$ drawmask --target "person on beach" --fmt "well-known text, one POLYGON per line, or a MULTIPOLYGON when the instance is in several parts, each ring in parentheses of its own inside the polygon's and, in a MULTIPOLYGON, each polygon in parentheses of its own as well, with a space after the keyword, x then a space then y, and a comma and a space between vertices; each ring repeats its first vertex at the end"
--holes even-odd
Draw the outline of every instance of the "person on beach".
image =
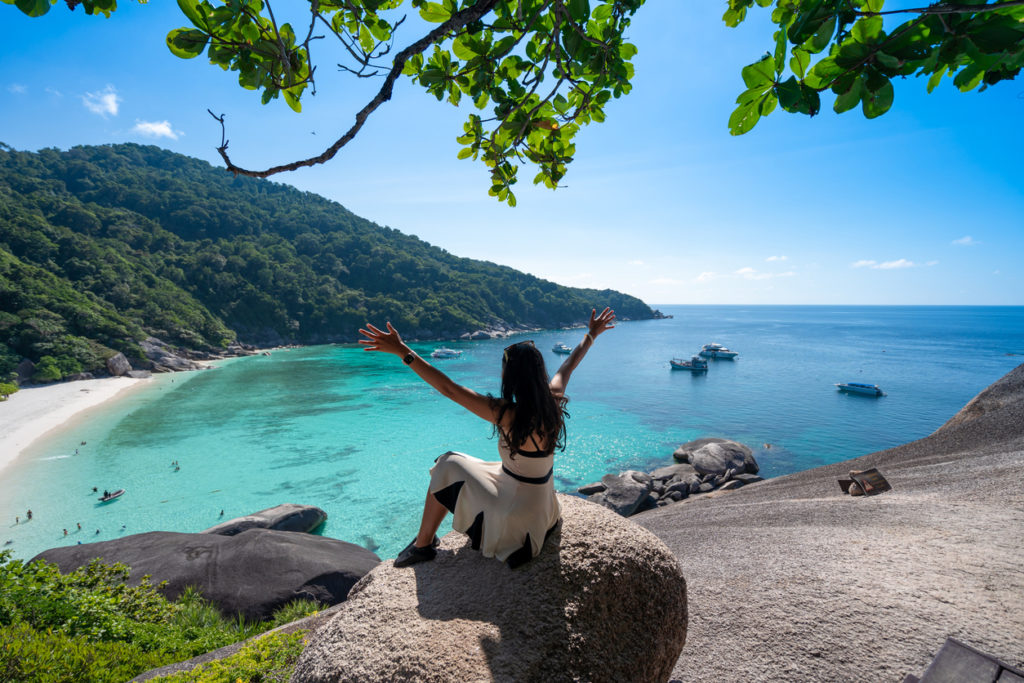
POLYGON ((27 512, 26 517, 27 515, 27 520, 32 520, 33 515, 31 509, 28 509, 27 512))
POLYGON ((403 567, 436 558, 437 530, 447 513, 453 513, 453 529, 469 536, 473 548, 516 567, 538 555, 547 536, 554 530, 560 518, 560 507, 554 493, 552 478, 555 450, 565 449, 566 388, 571 375, 599 335, 614 327, 615 313, 607 307, 599 314, 592 309, 587 333, 549 381, 542 354, 530 340, 508 345, 503 352, 500 397, 483 395, 458 384, 412 351, 389 322, 385 331, 369 324, 358 332, 367 338, 358 340, 366 350, 395 354, 435 390, 493 425, 501 462, 488 462, 452 450, 435 459, 419 531, 412 542, 395 558, 394 567, 403 567))

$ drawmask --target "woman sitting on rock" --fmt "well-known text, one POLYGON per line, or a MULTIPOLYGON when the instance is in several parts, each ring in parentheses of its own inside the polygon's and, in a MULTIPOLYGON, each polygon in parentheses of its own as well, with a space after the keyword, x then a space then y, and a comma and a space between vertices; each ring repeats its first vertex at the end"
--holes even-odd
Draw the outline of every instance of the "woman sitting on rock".
POLYGON ((500 398, 484 395, 458 384, 413 352, 389 322, 385 332, 370 324, 360 331, 365 350, 393 353, 437 391, 495 426, 501 462, 487 462, 459 452, 448 452, 438 458, 433 466, 419 534, 398 556, 393 564, 400 568, 435 558, 436 532, 448 511, 453 513, 453 528, 470 537, 473 549, 506 562, 514 568, 536 556, 561 516, 551 477, 555 450, 565 446, 565 390, 570 377, 598 335, 614 327, 615 312, 606 307, 601 313, 591 312, 588 332, 549 381, 541 352, 529 340, 506 346, 503 355, 500 398))

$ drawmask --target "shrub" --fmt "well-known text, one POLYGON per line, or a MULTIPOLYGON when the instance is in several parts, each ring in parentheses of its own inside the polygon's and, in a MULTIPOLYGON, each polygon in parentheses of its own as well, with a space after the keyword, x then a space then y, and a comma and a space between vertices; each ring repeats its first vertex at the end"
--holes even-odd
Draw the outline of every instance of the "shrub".
POLYGON ((32 377, 33 381, 42 383, 60 380, 62 376, 60 369, 55 358, 51 356, 43 356, 35 367, 35 371, 32 377))
POLYGON ((221 683, 227 681, 243 681, 247 683, 285 683, 290 679, 298 659, 305 646, 307 630, 287 634, 275 633, 256 639, 245 645, 234 655, 199 666, 189 671, 178 672, 169 676, 150 679, 155 682, 168 683, 221 683))
POLYGON ((18 391, 18 387, 17 384, 4 382, 0 382, 0 401, 6 400, 8 396, 18 391))

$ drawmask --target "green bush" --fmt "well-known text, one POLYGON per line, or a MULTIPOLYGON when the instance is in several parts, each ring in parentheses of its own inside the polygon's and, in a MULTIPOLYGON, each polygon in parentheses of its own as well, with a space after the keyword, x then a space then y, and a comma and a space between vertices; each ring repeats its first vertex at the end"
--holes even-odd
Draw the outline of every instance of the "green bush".
POLYGON ((170 683, 219 683, 241 681, 248 683, 285 683, 290 679, 298 659, 305 646, 307 631, 297 631, 291 634, 271 634, 254 640, 244 646, 235 654, 220 660, 201 665, 189 671, 183 671, 164 677, 153 678, 153 682, 170 683))
POLYGON ((0 401, 6 400, 8 396, 18 391, 18 385, 14 383, 0 382, 0 401))
POLYGON ((142 672, 170 662, 166 653, 159 651, 147 652, 136 646, 120 642, 95 642, 84 636, 69 636, 51 629, 38 630, 25 623, 0 626, 0 680, 12 683, 39 683, 80 681, 92 683, 121 683, 142 672))
POLYGON ((61 379, 62 374, 55 358, 51 356, 43 356, 35 367, 35 370, 32 376, 33 381, 42 383, 56 381, 61 379))
POLYGON ((266 623, 225 619, 197 590, 187 589, 174 603, 164 598, 145 576, 138 586, 127 586, 128 568, 120 564, 109 566, 96 561, 63 576, 55 565, 39 562, 26 563, 12 558, 9 550, 0 552, 0 681, 123 681, 149 669, 190 658, 251 637, 280 624, 293 621, 315 611, 319 606, 309 601, 287 604, 266 623))

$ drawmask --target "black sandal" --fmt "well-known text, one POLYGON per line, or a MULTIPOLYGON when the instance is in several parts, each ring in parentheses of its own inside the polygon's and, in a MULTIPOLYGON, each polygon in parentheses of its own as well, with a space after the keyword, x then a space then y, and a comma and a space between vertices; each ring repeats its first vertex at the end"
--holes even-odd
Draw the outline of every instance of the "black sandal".
POLYGON ((439 540, 435 534, 430 545, 422 548, 415 546, 415 539, 398 555, 394 562, 394 567, 399 568, 406 567, 421 562, 429 561, 435 559, 437 552, 435 548, 439 544, 439 540))

